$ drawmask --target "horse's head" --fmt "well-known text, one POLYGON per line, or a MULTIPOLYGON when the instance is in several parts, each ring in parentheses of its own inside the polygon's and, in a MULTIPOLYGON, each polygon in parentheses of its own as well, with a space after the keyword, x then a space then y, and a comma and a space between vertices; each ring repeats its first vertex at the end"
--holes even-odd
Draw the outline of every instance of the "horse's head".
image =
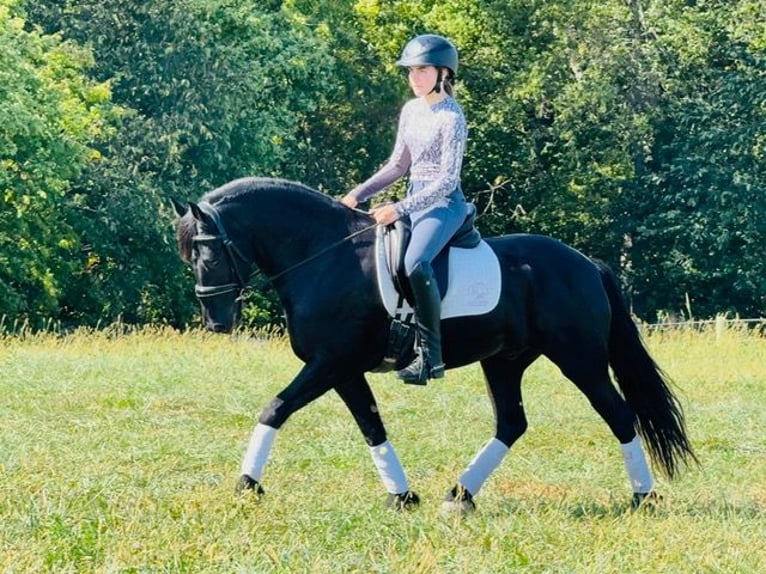
POLYGON ((232 331, 239 317, 241 294, 247 287, 254 268, 271 282, 283 300, 295 301, 297 296, 306 296, 311 284, 306 281, 311 264, 327 263, 330 258, 355 268, 359 266, 357 250, 351 243, 354 238, 374 229, 374 221, 369 215, 349 209, 326 195, 298 183, 273 178, 239 178, 204 194, 198 203, 172 203, 180 219, 177 225, 177 238, 181 258, 192 266, 196 280, 195 291, 201 305, 204 322, 209 329, 221 332, 232 331))
POLYGON ((177 235, 179 251, 182 259, 192 266, 196 281, 195 292, 200 303, 203 318, 207 328, 217 332, 231 332, 239 319, 241 307, 241 295, 246 286, 249 269, 248 262, 226 233, 219 211, 207 202, 190 203, 186 206, 173 199, 173 205, 180 218, 177 227, 177 235))

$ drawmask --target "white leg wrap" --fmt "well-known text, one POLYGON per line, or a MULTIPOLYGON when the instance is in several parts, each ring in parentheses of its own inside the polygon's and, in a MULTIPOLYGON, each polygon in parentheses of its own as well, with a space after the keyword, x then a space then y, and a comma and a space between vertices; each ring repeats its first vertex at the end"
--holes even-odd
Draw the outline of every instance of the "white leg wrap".
POLYGON ((406 476, 395 450, 388 440, 378 445, 370 448, 370 452, 375 466, 388 493, 395 494, 399 494, 408 491, 408 485, 406 476))
POLYGON ((260 482, 264 468, 268 459, 277 431, 278 430, 264 424, 258 423, 255 428, 251 437, 250 442, 241 466, 241 472, 260 482))
POLYGON ((653 481, 652 474, 646 459, 645 454, 638 435, 629 443, 625 444, 621 444, 621 448, 627 473, 634 493, 648 493, 652 491, 653 485, 653 481))
POLYGON ((475 457, 463 473, 459 478, 459 483, 473 495, 477 494, 488 477, 502 461, 510 448, 497 438, 492 438, 475 457))

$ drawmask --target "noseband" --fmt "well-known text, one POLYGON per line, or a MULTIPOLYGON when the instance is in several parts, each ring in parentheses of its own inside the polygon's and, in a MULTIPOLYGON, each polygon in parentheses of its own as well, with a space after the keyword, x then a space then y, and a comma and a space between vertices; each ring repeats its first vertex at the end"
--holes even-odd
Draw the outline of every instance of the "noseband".
MULTIPOLYGON (((195 293, 198 299, 210 298, 231 293, 238 293, 237 300, 241 300, 243 292, 250 287, 249 283, 252 278, 261 274, 259 268, 252 272, 246 279, 240 272, 237 259, 249 267, 251 263, 229 237, 222 222, 219 212, 209 202, 198 202, 198 208, 211 219, 217 229, 218 234, 195 234, 192 239, 192 243, 202 243, 216 241, 222 242, 229 266, 238 282, 214 286, 205 286, 195 285, 195 293)), ((316 253, 268 278, 272 282, 281 277, 319 257, 343 243, 376 227, 376 222, 346 236, 340 240, 322 249, 316 253)))

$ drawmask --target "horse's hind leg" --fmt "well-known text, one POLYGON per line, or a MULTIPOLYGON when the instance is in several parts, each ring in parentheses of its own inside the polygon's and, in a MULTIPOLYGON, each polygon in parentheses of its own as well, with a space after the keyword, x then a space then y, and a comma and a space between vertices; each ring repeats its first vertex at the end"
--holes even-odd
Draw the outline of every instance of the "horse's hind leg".
POLYGON ((595 410, 607 424, 614 435, 619 440, 625 465, 634 494, 634 502, 644 497, 652 490, 653 480, 642 445, 635 429, 635 414, 631 408, 612 383, 608 373, 607 351, 598 345, 586 346, 581 343, 575 347, 570 345, 567 349, 562 346, 548 356, 560 369, 585 395, 595 410))
POLYGON ((521 380, 524 370, 536 359, 537 355, 531 355, 521 358, 513 358, 503 355, 498 355, 481 361, 489 394, 494 408, 496 423, 496 431, 494 437, 489 440, 477 454, 459 478, 458 483, 446 497, 444 505, 445 510, 464 512, 474 509, 473 496, 477 494, 490 475, 499 465, 515 441, 526 431, 527 422, 523 407, 521 393, 521 380))

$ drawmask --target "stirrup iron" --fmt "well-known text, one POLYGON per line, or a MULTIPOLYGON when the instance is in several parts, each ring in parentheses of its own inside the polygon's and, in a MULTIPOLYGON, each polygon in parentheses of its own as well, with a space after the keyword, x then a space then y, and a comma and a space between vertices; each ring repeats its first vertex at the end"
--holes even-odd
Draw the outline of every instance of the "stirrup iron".
POLYGON ((424 358, 424 354, 422 350, 418 348, 417 355, 411 364, 397 372, 397 377, 406 383, 411 384, 426 385, 429 379, 436 379, 443 378, 445 374, 445 365, 441 363, 437 365, 431 366, 428 360, 424 358))

